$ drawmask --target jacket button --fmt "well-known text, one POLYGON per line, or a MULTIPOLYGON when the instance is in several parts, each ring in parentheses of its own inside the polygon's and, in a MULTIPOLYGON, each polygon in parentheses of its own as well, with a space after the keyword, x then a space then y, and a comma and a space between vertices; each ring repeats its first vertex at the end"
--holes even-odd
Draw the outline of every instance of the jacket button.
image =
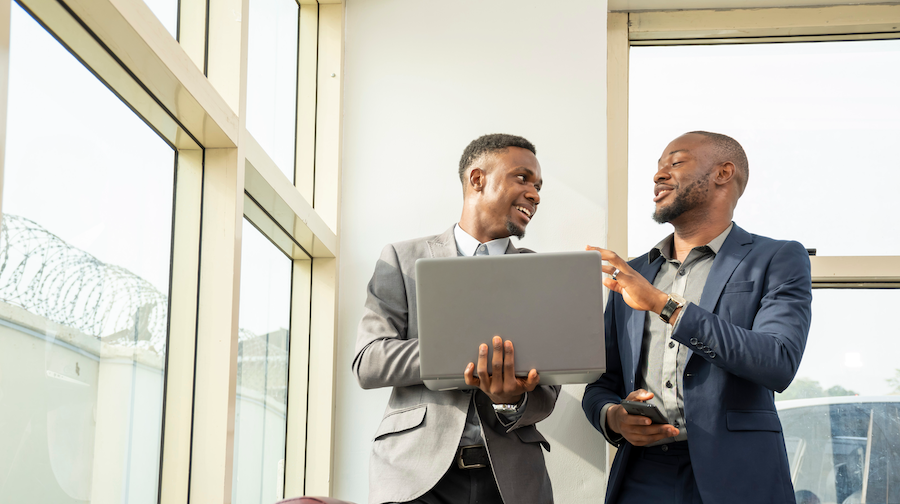
POLYGON ((663 452, 667 452, 669 448, 668 445, 663 445, 662 444, 661 449, 663 452))
POLYGON ((692 338, 691 337, 690 342, 692 345, 697 345, 699 341, 697 338, 692 338))
POLYGON ((716 353, 713 351, 714 352, 710 352, 710 354, 709 354, 711 358, 715 358, 716 357, 716 353))

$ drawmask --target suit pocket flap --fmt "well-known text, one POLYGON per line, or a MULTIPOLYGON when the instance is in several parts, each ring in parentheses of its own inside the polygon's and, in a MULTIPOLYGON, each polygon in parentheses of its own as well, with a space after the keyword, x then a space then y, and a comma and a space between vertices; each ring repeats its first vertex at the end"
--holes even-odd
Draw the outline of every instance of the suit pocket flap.
POLYGON ((373 439, 377 439, 382 436, 407 430, 412 429, 423 423, 425 417, 427 406, 426 404, 421 404, 413 407, 399 410, 391 413, 383 419, 373 439))
POLYGON ((752 431, 750 430, 781 432, 782 428, 776 412, 760 410, 758 411, 726 411, 726 423, 729 431, 752 431))
POLYGON ((522 442, 529 443, 540 443, 543 448, 549 452, 550 450, 550 444, 538 430, 532 425, 527 426, 516 429, 514 431, 522 442))
POLYGON ((748 292, 752 292, 754 288, 755 281, 752 280, 748 281, 743 281, 739 282, 727 283, 724 288, 723 293, 748 292))

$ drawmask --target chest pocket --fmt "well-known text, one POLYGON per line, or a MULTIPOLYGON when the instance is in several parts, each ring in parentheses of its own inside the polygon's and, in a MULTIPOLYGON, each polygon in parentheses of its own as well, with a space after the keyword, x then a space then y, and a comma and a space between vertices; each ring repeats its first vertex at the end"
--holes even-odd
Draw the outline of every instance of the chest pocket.
POLYGON ((753 292, 755 285, 755 281, 751 280, 749 281, 735 282, 726 284, 723 291, 723 294, 745 292, 753 292))

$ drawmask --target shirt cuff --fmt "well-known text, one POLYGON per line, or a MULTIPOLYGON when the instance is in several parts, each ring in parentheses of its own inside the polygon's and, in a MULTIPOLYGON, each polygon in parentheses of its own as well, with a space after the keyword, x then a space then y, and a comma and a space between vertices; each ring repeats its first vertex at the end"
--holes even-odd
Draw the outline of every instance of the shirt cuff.
POLYGON ((607 419, 607 413, 609 408, 616 403, 608 403, 602 407, 600 415, 600 428, 601 432, 607 440, 610 443, 617 447, 621 445, 625 438, 619 434, 612 431, 608 428, 607 419))
POLYGON ((527 401, 528 393, 525 392, 522 398, 516 406, 516 412, 506 415, 495 412, 495 414, 498 420, 504 427, 508 427, 514 424, 523 416, 525 409, 525 405, 527 401))
POLYGON ((678 327, 681 322, 682 319, 688 308, 688 307, 693 304, 691 302, 687 302, 681 309, 676 320, 672 330, 673 334, 678 327))

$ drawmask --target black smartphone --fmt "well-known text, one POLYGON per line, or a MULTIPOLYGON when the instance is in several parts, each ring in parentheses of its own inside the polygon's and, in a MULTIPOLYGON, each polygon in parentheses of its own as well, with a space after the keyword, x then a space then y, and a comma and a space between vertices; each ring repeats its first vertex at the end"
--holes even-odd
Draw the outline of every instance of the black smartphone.
POLYGON ((623 400, 621 404, 628 414, 644 416, 650 418, 653 423, 664 424, 668 424, 668 421, 655 405, 644 402, 623 400))

